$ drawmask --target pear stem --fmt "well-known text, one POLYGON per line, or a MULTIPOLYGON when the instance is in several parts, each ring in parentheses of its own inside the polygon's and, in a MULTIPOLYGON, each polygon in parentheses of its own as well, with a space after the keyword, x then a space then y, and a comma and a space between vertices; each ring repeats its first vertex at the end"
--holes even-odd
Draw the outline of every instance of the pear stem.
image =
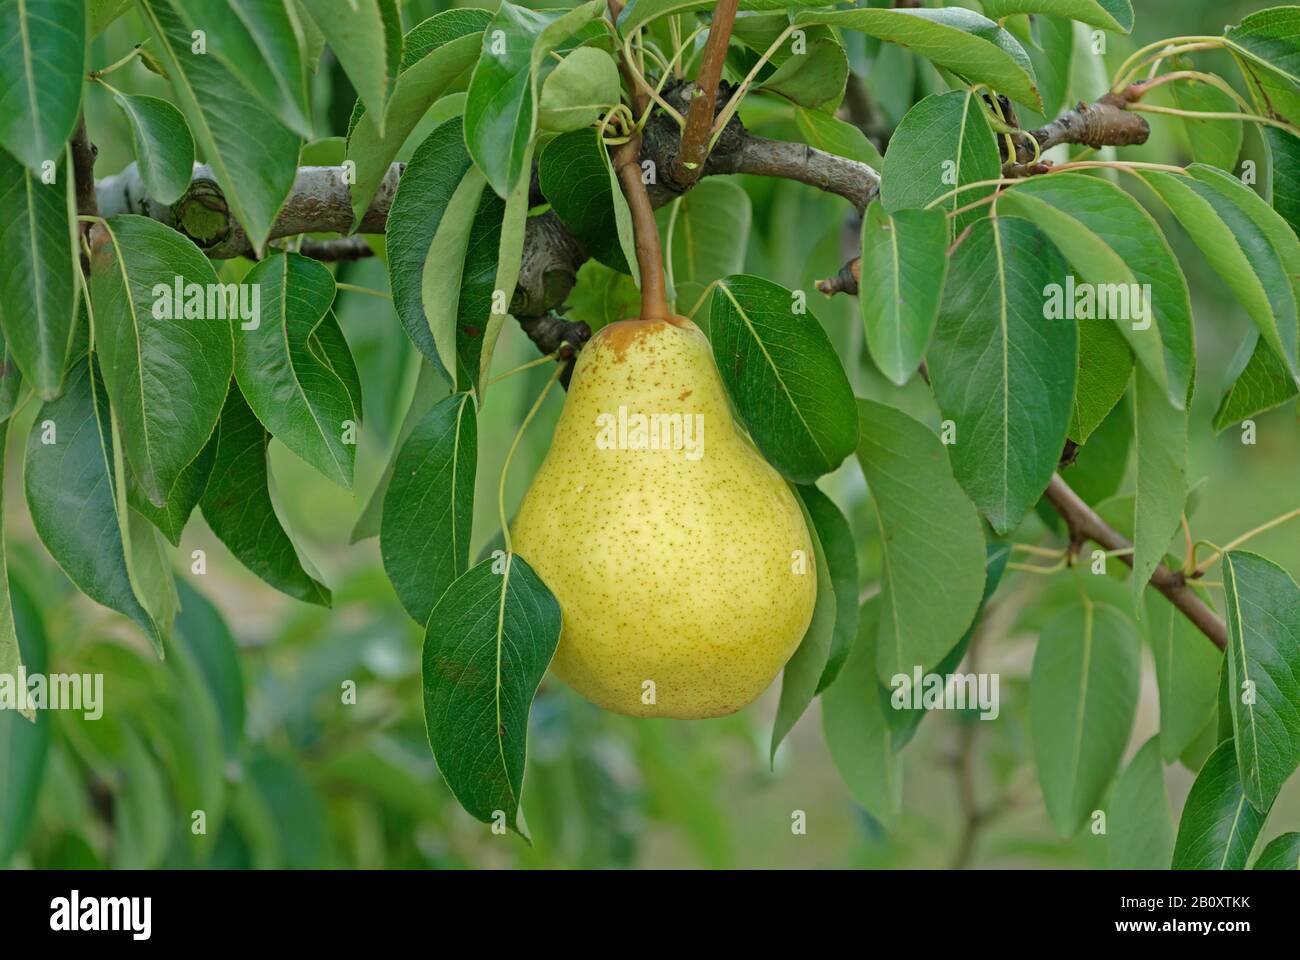
MULTIPOLYGON (((618 146, 613 154, 612 162, 627 200, 632 222, 641 286, 640 320, 671 320, 674 316, 668 301, 663 259, 658 228, 640 165, 641 131, 633 127, 626 142, 618 146)), ((625 52, 619 56, 619 66, 627 83, 634 114, 638 116, 645 114, 649 101, 647 94, 636 81, 636 73, 626 58, 630 55, 625 52)), ((624 7, 622 0, 608 0, 610 19, 615 26, 624 7)))
POLYGON ((503 463, 499 479, 498 492, 498 508, 504 548, 507 554, 512 553, 512 546, 504 502, 506 480, 511 462, 521 439, 529 424, 534 418, 551 389, 564 371, 565 367, 561 365, 557 367, 551 375, 519 427, 509 448, 503 463))

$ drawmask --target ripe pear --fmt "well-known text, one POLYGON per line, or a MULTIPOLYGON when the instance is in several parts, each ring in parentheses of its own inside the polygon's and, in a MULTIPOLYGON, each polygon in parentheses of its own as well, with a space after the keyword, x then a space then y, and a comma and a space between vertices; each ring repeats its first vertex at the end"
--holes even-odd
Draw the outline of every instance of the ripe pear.
POLYGON ((552 670, 593 703, 622 714, 645 717, 706 718, 730 714, 751 702, 768 686, 798 646, 811 620, 816 594, 814 554, 804 516, 790 488, 737 427, 705 336, 690 320, 679 317, 672 320, 626 320, 599 329, 579 355, 550 450, 531 484, 513 525, 513 546, 553 591, 562 609, 562 633, 552 670))

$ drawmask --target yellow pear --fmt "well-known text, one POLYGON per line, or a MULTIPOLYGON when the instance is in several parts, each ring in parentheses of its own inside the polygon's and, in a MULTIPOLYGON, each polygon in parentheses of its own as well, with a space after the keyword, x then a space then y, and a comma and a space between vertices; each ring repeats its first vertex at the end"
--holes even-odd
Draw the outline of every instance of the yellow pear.
POLYGON ((513 548, 535 569, 560 602, 564 626, 552 670, 595 704, 619 713, 647 717, 705 718, 730 714, 751 702, 768 686, 798 646, 811 620, 817 590, 813 550, 802 512, 789 487, 736 426, 705 335, 686 318, 670 320, 627 320, 599 329, 579 355, 550 450, 533 481, 513 524, 513 548))

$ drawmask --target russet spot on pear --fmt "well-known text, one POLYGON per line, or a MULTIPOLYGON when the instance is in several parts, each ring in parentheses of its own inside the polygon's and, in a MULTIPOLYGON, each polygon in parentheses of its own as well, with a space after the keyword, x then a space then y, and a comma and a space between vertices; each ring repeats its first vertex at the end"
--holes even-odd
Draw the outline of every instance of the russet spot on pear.
POLYGON ((552 445, 519 510, 512 529, 513 547, 538 573, 560 602, 564 624, 552 670, 579 693, 608 710, 640 717, 706 718, 729 714, 752 702, 772 681, 800 643, 812 616, 816 591, 813 550, 803 515, 791 490, 736 426, 705 335, 688 319, 669 321, 626 320, 600 329, 579 355, 552 445), (683 421, 703 415, 702 455, 679 442, 652 449, 596 441, 603 426, 618 420, 621 406, 626 417, 681 414, 683 421), (653 702, 643 695, 652 681, 653 702))

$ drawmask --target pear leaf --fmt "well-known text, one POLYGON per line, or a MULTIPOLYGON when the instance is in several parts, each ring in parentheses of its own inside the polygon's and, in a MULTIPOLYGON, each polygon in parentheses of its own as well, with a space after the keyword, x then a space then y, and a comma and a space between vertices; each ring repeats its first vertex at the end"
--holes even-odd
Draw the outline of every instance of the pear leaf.
POLYGON ((271 497, 267 449, 270 436, 249 407, 238 387, 232 384, 214 436, 216 444, 212 469, 201 500, 201 510, 210 528, 242 564, 274 588, 303 601, 329 607, 331 593, 305 570, 289 537, 277 517, 271 497))
POLYGON ((1086 600, 1082 609, 1074 604, 1059 611, 1041 630, 1030 679, 1030 726, 1038 775, 1049 816, 1061 837, 1072 837, 1097 806, 1119 765, 1131 731, 1136 710, 1141 663, 1137 635, 1132 622, 1113 607, 1086 600))
POLYGON ((812 701, 828 663, 837 617, 837 601, 824 549, 816 527, 805 503, 803 489, 798 489, 797 494, 813 547, 817 592, 811 620, 803 638, 784 668, 779 701, 770 744, 769 762, 773 764, 778 747, 812 701))
POLYGON ((1283 785, 1300 764, 1300 588, 1285 570, 1263 557, 1244 551, 1229 551, 1222 560, 1228 633, 1228 694, 1241 781, 1246 795, 1256 810, 1266 813, 1283 785))
POLYGON ((384 500, 379 543, 384 566, 404 607, 417 622, 424 625, 441 594, 468 568, 477 450, 476 404, 471 393, 457 393, 435 404, 404 441, 394 461, 393 473, 384 500))
POLYGON ((55 183, 47 185, 5 151, 0 149, 0 317, 8 352, 42 399, 54 399, 60 392, 75 324, 78 290, 76 276, 78 265, 73 179, 61 153, 55 169, 55 183))
POLYGON ((889 828, 900 813, 903 769, 895 735, 888 720, 890 711, 889 694, 877 678, 875 668, 882 600, 877 596, 863 604, 860 610, 859 633, 837 681, 823 696, 823 730, 833 762, 857 803, 889 828))
POLYGON ((977 612, 985 584, 986 547, 977 512, 954 479, 940 440, 925 426, 897 409, 859 398, 860 433, 857 452, 880 530, 883 577, 876 666, 878 677, 887 684, 899 673, 910 677, 917 666, 927 672, 956 646, 977 612))
POLYGON ((1025 220, 999 216, 976 223, 952 257, 939 318, 927 357, 932 384, 942 415, 954 424, 955 436, 947 448, 957 479, 999 535, 1011 531, 1040 498, 1056 468, 1067 434, 1073 403, 1078 334, 1073 320, 1044 320, 1044 289, 1063 282, 1067 271, 1063 260, 1045 235, 1025 220))
POLYGON ((1109 865, 1112 869, 1168 869, 1173 852, 1174 836, 1158 738, 1153 737, 1138 751, 1117 780, 1108 808, 1108 837, 1109 865))
POLYGON ((555 653, 561 630, 561 611, 555 597, 527 563, 514 553, 484 560, 454 581, 434 606, 429 618, 423 647, 423 685, 426 732, 441 775, 466 811, 483 823, 504 819, 506 825, 523 835, 518 815, 525 765, 528 715, 535 692, 555 653))
POLYGON ((801 303, 800 297, 776 283, 755 276, 733 275, 720 282, 713 293, 710 320, 712 347, 724 383, 758 448, 777 469, 792 481, 807 483, 835 469, 854 448, 858 430, 851 387, 821 324, 801 303))
POLYGON ((441 12, 417 25, 406 36, 403 68, 399 74, 382 125, 360 100, 349 125, 347 140, 347 157, 356 163, 356 181, 351 190, 355 226, 360 223, 375 194, 407 139, 434 103, 465 76, 477 60, 481 47, 481 33, 492 15, 487 11, 454 9, 441 12))
POLYGON ((355 431, 360 417, 355 400, 356 370, 331 361, 325 337, 334 337, 338 323, 330 310, 336 293, 335 281, 327 266, 292 252, 263 259, 247 273, 244 283, 261 285, 261 319, 254 328, 240 323, 235 339, 235 376, 250 408, 273 435, 329 479, 350 490, 352 484, 356 444, 346 439, 350 426, 355 431))
POLYGON ((1179 824, 1172 862, 1173 869, 1202 869, 1231 870, 1244 869, 1267 816, 1248 803, 1241 781, 1233 740, 1222 741, 1204 762, 1186 799, 1179 824))
POLYGON ((1254 864, 1253 869, 1262 870, 1300 870, 1300 832, 1290 832, 1277 837, 1264 848, 1254 864))
POLYGON ((92 267, 91 295, 94 311, 96 347, 110 401, 122 429, 123 447, 134 474, 152 503, 162 507, 184 469, 208 443, 229 387, 233 361, 230 305, 209 296, 197 316, 190 316, 190 297, 173 295, 180 284, 194 284, 205 290, 220 289, 211 263, 188 238, 152 219, 124 214, 103 222, 108 241, 96 251, 92 267), (170 312, 159 312, 159 290, 166 291, 170 312))
POLYGON ((0 147, 22 162, 27 169, 39 176, 43 162, 58 161, 77 121, 86 69, 87 35, 87 12, 84 0, 13 0, 0 4, 0 36, 5 37, 5 54, 0 59, 0 90, 4 91, 0 120, 0 147))
POLYGON ((163 627, 143 603, 132 577, 125 532, 129 520, 117 495, 117 479, 121 469, 120 451, 115 450, 107 394, 96 370, 92 372, 90 360, 82 360, 72 370, 61 397, 44 405, 36 416, 27 446, 24 486, 34 528, 52 557, 84 595, 102 605, 127 616, 141 628, 159 651, 163 645, 163 627))

